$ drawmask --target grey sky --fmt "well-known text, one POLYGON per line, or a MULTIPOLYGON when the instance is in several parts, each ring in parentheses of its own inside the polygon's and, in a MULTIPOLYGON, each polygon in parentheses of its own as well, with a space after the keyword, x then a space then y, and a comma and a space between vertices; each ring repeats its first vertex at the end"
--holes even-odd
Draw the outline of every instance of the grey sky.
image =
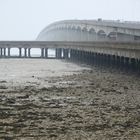
POLYGON ((108 19, 112 19, 116 20, 118 19, 125 20, 129 20, 140 21, 140 0, 0 0, 0 40, 35 40, 40 31, 46 26, 51 23, 55 21, 67 19, 95 19, 99 18, 108 19))

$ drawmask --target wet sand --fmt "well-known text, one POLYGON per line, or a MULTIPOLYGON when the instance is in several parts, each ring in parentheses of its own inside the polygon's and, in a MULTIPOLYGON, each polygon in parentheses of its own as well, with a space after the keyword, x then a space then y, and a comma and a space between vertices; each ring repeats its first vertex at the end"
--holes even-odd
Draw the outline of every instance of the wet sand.
POLYGON ((126 74, 118 71, 101 69, 93 67, 92 68, 88 68, 82 65, 78 65, 57 60, 7 60, 1 59, 0 62, 0 134, 0 140, 74 140, 140 140, 140 81, 138 76, 131 74, 126 74))

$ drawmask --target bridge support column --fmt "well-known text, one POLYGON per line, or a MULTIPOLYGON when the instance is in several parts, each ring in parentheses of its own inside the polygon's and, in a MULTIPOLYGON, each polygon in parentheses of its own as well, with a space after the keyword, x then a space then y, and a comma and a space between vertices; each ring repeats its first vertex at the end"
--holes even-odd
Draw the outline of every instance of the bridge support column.
POLYGON ((70 51, 70 61, 72 61, 72 48, 70 51))
POLYGON ((140 74, 140 60, 139 58, 137 62, 138 67, 138 71, 140 74))
POLYGON ((24 48, 24 56, 26 59, 27 55, 27 48, 24 48))
POLYGON ((69 55, 69 50, 68 49, 64 49, 63 51, 64 59, 68 59, 69 58, 68 53, 69 55))
POLYGON ((22 48, 19 48, 19 56, 21 59, 22 55, 22 48))
POLYGON ((6 56, 6 48, 3 48, 4 54, 3 54, 5 58, 6 56))
POLYGON ((87 52, 85 51, 83 51, 83 62, 86 63, 87 61, 87 52))
POLYGON ((99 55, 100 54, 96 53, 96 63, 95 61, 97 67, 98 65, 99 67, 99 55))
POLYGON ((76 50, 73 50, 73 60, 75 63, 76 59, 76 50))
POLYGON ((88 55, 88 64, 91 65, 91 52, 89 50, 88 55))
POLYGON ((101 66, 102 66, 102 56, 100 52, 98 55, 99 62, 98 60, 98 65, 101 66))
POLYGON ((10 49, 12 48, 8 48, 8 58, 10 58, 10 49))
POLYGON ((45 58, 48 58, 48 48, 45 48, 45 58))
POLYGON ((76 60, 79 64, 80 60, 80 54, 79 50, 76 50, 76 60))
POLYGON ((95 53, 91 52, 91 64, 94 65, 94 54, 95 53))
POLYGON ((138 59, 134 59, 136 60, 136 71, 139 72, 139 67, 138 66, 139 60, 138 59))
POLYGON ((121 60, 120 56, 117 56, 117 69, 120 69, 121 65, 121 60))
POLYGON ((44 58, 44 48, 41 48, 41 58, 44 58))
POLYGON ((71 49, 70 54, 70 60, 73 61, 74 61, 74 51, 75 50, 71 49))
POLYGON ((120 70, 124 70, 125 63, 124 58, 122 55, 120 58, 121 63, 120 61, 120 70))
POLYGON ((31 48, 28 48, 28 56, 30 59, 31 55, 31 48))
POLYGON ((116 57, 117 56, 113 55, 111 57, 111 66, 113 69, 116 65, 116 57))
POLYGON ((83 60, 84 62, 84 58, 83 54, 84 54, 82 50, 80 50, 79 53, 79 60, 82 64, 83 60))
POLYGON ((130 69, 129 58, 127 57, 124 58, 125 71, 127 71, 127 73, 130 69))
POLYGON ((61 59, 62 57, 62 49, 60 48, 56 48, 56 57, 57 59, 61 59))
POLYGON ((93 65, 94 63, 95 67, 97 63, 97 53, 94 53, 93 65))
POLYGON ((2 57, 2 48, 0 48, 0 57, 2 57))
POLYGON ((130 60, 131 64, 131 69, 132 71, 136 71, 136 59, 135 58, 131 58, 130 60))
POLYGON ((84 62, 85 57, 84 54, 85 54, 83 50, 82 49, 80 53, 81 57, 81 62, 84 62))

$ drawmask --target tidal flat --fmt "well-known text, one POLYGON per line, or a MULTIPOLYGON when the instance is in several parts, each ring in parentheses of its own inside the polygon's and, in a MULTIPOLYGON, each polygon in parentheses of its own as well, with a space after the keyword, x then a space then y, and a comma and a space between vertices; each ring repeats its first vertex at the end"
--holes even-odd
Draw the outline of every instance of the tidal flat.
POLYGON ((140 140, 140 80, 138 75, 130 73, 120 72, 115 70, 95 67, 91 67, 81 64, 77 65, 70 62, 57 60, 29 59, 1 59, 0 62, 0 140, 140 140))

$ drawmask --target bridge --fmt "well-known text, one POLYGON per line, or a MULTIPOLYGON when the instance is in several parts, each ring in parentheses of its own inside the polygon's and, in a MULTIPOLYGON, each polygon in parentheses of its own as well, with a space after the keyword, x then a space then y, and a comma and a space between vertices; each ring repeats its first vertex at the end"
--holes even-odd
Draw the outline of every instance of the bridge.
POLYGON ((104 66, 111 67, 120 68, 122 69, 140 71, 140 23, 132 22, 120 22, 97 20, 99 21, 92 20, 88 21, 88 20, 69 20, 65 21, 56 22, 46 27, 38 36, 36 41, 0 41, 0 58, 35 58, 31 56, 31 50, 34 48, 40 48, 40 57, 36 57, 38 58, 47 59, 64 59, 75 62, 80 62, 92 65, 104 66), (11 48, 18 48, 18 53, 15 57, 11 55, 11 48), (55 49, 55 57, 49 57, 48 52, 49 49, 55 49))
POLYGON ((42 41, 87 41, 85 42, 92 41, 125 41, 135 41, 140 40, 140 23, 138 22, 128 22, 114 21, 110 21, 99 19, 97 20, 66 20, 53 23, 48 26, 38 35, 37 40, 42 41))
POLYGON ((0 58, 33 58, 35 57, 31 57, 30 53, 32 48, 39 48, 41 51, 40 57, 37 58, 48 59, 49 59, 48 54, 48 49, 52 48, 56 50, 55 53, 56 51, 55 59, 64 59, 75 62, 80 62, 89 64, 98 65, 98 66, 102 65, 119 68, 123 68, 140 71, 140 42, 76 42, 56 41, 1 41, 0 44, 0 58), (11 56, 9 51, 13 48, 18 48, 19 50, 18 56, 11 56))

